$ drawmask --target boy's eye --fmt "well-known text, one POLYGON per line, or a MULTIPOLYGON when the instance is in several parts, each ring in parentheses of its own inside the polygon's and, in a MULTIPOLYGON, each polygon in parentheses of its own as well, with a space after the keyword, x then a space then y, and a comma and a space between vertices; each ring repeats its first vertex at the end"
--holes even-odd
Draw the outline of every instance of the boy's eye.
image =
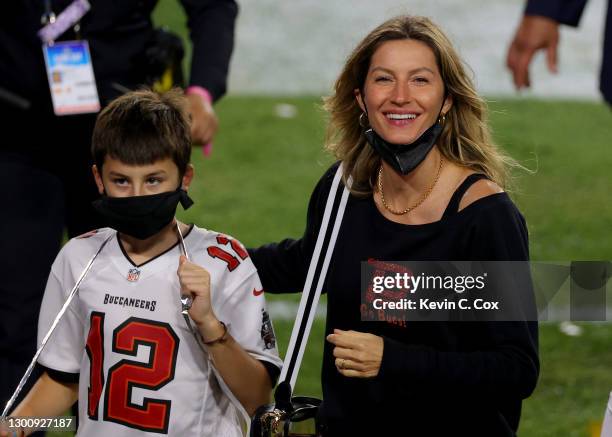
POLYGON ((127 179, 125 178, 114 178, 113 181, 114 184, 120 186, 127 185, 127 179))
POLYGON ((146 183, 152 185, 156 185, 160 183, 161 183, 161 179, 157 177, 151 177, 147 179, 146 183))

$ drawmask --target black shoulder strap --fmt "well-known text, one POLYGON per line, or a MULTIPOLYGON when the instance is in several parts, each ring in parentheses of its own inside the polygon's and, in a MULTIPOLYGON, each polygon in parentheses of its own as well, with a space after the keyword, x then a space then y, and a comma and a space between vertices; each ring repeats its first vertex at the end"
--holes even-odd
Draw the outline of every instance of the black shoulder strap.
POLYGON ((474 173, 466 177, 466 178, 456 190, 451 198, 443 215, 443 219, 453 215, 458 212, 459 204, 466 191, 477 181, 483 179, 488 179, 488 176, 481 173, 474 173))

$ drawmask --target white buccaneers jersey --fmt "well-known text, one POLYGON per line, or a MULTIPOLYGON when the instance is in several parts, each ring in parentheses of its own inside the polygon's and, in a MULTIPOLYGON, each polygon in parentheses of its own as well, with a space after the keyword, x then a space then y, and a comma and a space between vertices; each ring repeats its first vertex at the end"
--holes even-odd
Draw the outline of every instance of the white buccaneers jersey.
MULTIPOLYGON (((42 304, 39 325, 39 344, 86 265, 107 237, 111 236, 82 283, 76 296, 41 354, 39 361, 45 367, 63 372, 79 373, 79 437, 115 437, 148 435, 193 436, 236 436, 242 433, 238 411, 222 381, 218 380, 209 357, 198 345, 181 314, 179 283, 177 273, 180 249, 177 245, 140 266, 135 266, 126 255, 114 230, 107 228, 68 241, 54 262, 42 304)), ((280 366, 273 330, 266 308, 262 287, 255 268, 242 245, 228 236, 195 227, 184 238, 191 261, 203 267, 210 273, 212 306, 217 318, 225 323, 234 339, 253 357, 280 366)))

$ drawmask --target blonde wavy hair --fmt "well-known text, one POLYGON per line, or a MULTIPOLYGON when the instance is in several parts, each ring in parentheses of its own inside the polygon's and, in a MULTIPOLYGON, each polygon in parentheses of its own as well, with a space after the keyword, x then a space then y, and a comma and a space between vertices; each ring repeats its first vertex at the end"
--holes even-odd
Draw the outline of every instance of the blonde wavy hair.
POLYGON ((504 189, 509 180, 509 169, 520 165, 504 153, 493 143, 488 121, 486 102, 476 92, 472 80, 466 73, 466 69, 463 62, 442 30, 426 17, 414 16, 398 16, 383 23, 366 36, 352 52, 335 84, 333 95, 324 99, 323 107, 330 115, 327 131, 325 148, 345 164, 343 177, 345 184, 350 174, 353 178, 352 193, 358 196, 369 196, 373 192, 381 157, 368 145, 364 133, 364 128, 359 125, 359 118, 362 112, 355 98, 355 89, 362 91, 373 54, 382 43, 392 40, 413 39, 424 43, 433 50, 447 95, 451 96, 453 104, 447 114, 442 133, 437 143, 440 151, 446 160, 484 174, 504 189))

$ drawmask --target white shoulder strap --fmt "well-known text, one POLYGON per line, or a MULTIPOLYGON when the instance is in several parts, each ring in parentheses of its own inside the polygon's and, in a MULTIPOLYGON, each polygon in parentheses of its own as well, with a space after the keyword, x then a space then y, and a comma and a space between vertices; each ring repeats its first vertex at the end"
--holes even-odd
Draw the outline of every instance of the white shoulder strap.
MULTIPOLYGON (((349 193, 347 187, 343 187, 339 203, 337 202, 339 187, 343 169, 342 163, 340 164, 335 174, 327 200, 323 218, 310 264, 299 307, 280 377, 278 381, 288 381, 293 391, 303 356, 324 282, 342 220, 349 193), (329 223, 335 209, 336 213, 330 236, 328 234, 329 223), (326 253, 321 265, 320 260, 322 252, 326 253)), ((350 186, 351 179, 347 182, 350 186)))

